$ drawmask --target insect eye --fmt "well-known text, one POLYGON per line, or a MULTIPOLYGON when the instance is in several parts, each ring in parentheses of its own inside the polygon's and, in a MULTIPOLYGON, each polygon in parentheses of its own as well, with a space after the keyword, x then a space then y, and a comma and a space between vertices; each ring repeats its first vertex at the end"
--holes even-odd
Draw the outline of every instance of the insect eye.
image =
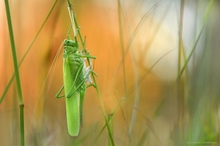
POLYGON ((68 45, 69 41, 68 40, 64 40, 64 45, 68 45))
POLYGON ((64 40, 64 46, 69 46, 76 47, 77 46, 75 41, 71 40, 64 40))

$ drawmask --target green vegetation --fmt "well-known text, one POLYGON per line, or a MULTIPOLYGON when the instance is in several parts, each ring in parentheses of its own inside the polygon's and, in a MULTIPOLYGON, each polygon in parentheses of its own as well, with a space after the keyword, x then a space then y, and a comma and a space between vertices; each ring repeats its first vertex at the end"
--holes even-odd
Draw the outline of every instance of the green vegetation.
POLYGON ((0 89, 0 145, 89 145, 105 145, 112 146, 123 145, 138 146, 151 145, 155 146, 218 145, 219 139, 219 94, 220 80, 219 76, 220 70, 219 33, 218 25, 220 21, 218 17, 219 11, 219 2, 214 0, 202 1, 190 1, 181 0, 177 2, 161 1, 132 1, 128 2, 122 1, 93 1, 89 0, 81 2, 70 1, 32 2, 22 3, 5 0, 5 7, 4 11, 6 18, 2 17, 4 22, 3 26, 8 28, 8 33, 2 31, 1 56, 0 69, 2 69, 0 75, 2 82, 0 89), (62 67, 65 56, 61 55, 64 47, 76 47, 79 52, 74 52, 83 65, 77 67, 73 70, 65 70, 74 73, 80 84, 76 83, 71 75, 63 81, 62 67), (63 86, 58 93, 60 94, 63 89, 68 92, 66 100, 81 97, 80 104, 68 104, 67 110, 63 99, 58 99, 54 97, 59 89, 63 84, 67 86, 65 82, 76 85, 76 92, 71 85, 66 90, 63 86), (77 125, 72 124, 71 118, 66 118, 66 112, 72 115, 71 108, 79 106, 80 111, 74 116, 79 118, 77 125), (62 43, 67 35, 69 41, 75 42, 69 46, 62 43), (89 86, 95 87, 86 89, 85 81, 91 78, 92 82, 89 86), (84 63, 91 67, 89 71, 83 68, 84 63), (163 78, 168 70, 170 71, 166 79, 163 78), (73 132, 68 128, 74 126, 73 132), (171 21, 170 17, 178 22, 171 21))

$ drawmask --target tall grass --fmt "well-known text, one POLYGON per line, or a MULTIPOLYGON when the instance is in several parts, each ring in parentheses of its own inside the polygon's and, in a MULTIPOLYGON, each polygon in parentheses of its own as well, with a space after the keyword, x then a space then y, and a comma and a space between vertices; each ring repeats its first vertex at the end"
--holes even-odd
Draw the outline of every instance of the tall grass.
MULTIPOLYGON (((18 35, 18 30, 20 25, 28 26, 33 21, 25 21, 20 24, 16 23, 14 9, 16 9, 16 4, 12 2, 11 10, 7 1, 5 0, 7 16, 11 11, 12 19, 8 16, 9 36, 13 50, 14 69, 15 73, 11 77, 6 74, 7 68, 3 69, 0 77, 10 81, 1 87, 2 95, 0 99, 0 123, 1 127, 0 138, 0 145, 14 145, 19 143, 22 145, 139 145, 169 146, 199 144, 209 144, 218 145, 219 139, 219 89, 219 48, 219 30, 216 22, 220 22, 218 16, 219 2, 214 0, 206 1, 145 1, 92 1, 67 1, 69 6, 61 2, 57 5, 57 0, 43 13, 36 16, 30 12, 30 16, 35 18, 38 23, 41 16, 47 16, 38 27, 30 44, 25 51, 16 44, 24 39, 28 40, 25 33, 18 35), (65 107, 63 100, 58 100, 54 97, 62 84, 62 54, 55 55, 62 46, 61 42, 65 39, 71 23, 76 26, 74 32, 78 31, 81 47, 96 57, 93 69, 97 75, 91 74, 96 88, 87 88, 84 105, 84 124, 79 136, 75 137, 69 136, 66 128, 65 107), (193 21, 193 30, 196 34, 190 33, 187 20, 191 21, 188 11, 192 14, 198 13, 193 21), (165 79, 161 77, 165 74, 167 70, 171 70, 170 74, 176 73, 174 77, 165 79), (176 18, 170 19, 166 16, 170 14, 171 5, 175 6, 172 12, 176 14, 176 18), (20 117, 17 112, 17 99, 11 97, 19 95, 20 117), (16 84, 13 84, 13 77, 16 77, 16 84), (174 64, 175 67, 170 69, 170 64, 174 64), (169 27, 176 22, 176 27, 169 27), (151 58, 156 56, 155 61, 151 58), (173 57, 170 62, 166 61, 173 57), (17 128, 18 123, 22 125, 17 128), (82 39, 86 36, 86 41, 82 39), (54 57, 58 61, 53 61, 54 57), (34 69, 31 64, 35 64, 34 69), (169 19, 169 23, 165 22, 169 19)), ((26 6, 41 9, 43 2, 37 2, 26 6)), ((8 64, 7 59, 3 63, 8 64)))
POLYGON ((23 146, 25 145, 25 131, 24 114, 24 104, 23 100, 22 91, 20 80, 19 69, 18 69, 24 60, 26 56, 30 50, 32 46, 39 34, 45 24, 51 13, 57 1, 54 1, 54 3, 49 12, 48 15, 37 33, 30 45, 26 51, 19 64, 17 60, 17 59, 15 43, 14 39, 14 35, 12 25, 12 23, 10 11, 9 4, 8 0, 5 0, 5 4, 6 12, 7 16, 9 33, 11 45, 13 60, 14 64, 14 68, 15 72, 12 76, 10 80, 6 86, 2 95, 0 99, 0 104, 1 104, 5 97, 8 90, 11 85, 15 75, 16 79, 16 83, 19 101, 20 115, 20 145, 23 146))
POLYGON ((20 81, 20 77, 18 67, 17 57, 16 53, 16 49, 15 44, 13 31, 12 24, 11 16, 10 11, 9 4, 8 0, 5 0, 5 5, 7 17, 8 23, 9 34, 10 38, 12 54, 13 58, 15 74, 16 80, 17 92, 20 104, 19 103, 20 111, 20 145, 23 146, 25 145, 25 139, 24 122, 24 105, 23 101, 22 90, 20 81))

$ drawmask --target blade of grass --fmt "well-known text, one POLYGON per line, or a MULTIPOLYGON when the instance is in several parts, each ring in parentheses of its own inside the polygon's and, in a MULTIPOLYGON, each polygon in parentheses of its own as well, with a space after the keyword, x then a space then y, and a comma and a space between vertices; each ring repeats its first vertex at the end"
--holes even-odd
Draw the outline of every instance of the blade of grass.
POLYGON ((162 0, 158 2, 151 7, 151 8, 142 18, 133 32, 128 42, 128 44, 125 50, 124 55, 123 55, 117 68, 114 76, 115 76, 117 75, 122 64, 122 62, 127 54, 129 50, 134 39, 142 25, 146 19, 155 8, 157 8, 160 4, 161 3, 164 1, 162 0))
MULTIPOLYGON (((213 94, 214 96, 218 95, 219 92, 213 92, 213 86, 211 85, 217 86, 216 82, 218 82, 218 78, 215 77, 217 76, 213 76, 212 72, 216 72, 215 68, 215 64, 213 64, 213 60, 218 62, 213 55, 217 52, 213 50, 217 48, 213 47, 213 40, 215 40, 217 35, 213 35, 213 32, 217 30, 215 28, 214 30, 210 24, 214 24, 213 23, 208 21, 208 15, 210 18, 210 13, 213 7, 214 7, 214 11, 212 11, 211 15, 212 17, 215 12, 215 10, 217 2, 215 4, 215 0, 210 0, 212 1, 209 1, 205 12, 203 16, 202 24, 202 28, 199 33, 200 34, 205 27, 203 26, 207 23, 208 25, 205 36, 205 43, 202 57, 200 60, 200 64, 198 65, 199 69, 197 70, 201 73, 197 73, 193 84, 191 85, 195 88, 192 88, 192 95, 189 99, 190 104, 189 102, 190 124, 188 138, 191 141, 200 141, 201 139, 201 135, 204 133, 202 129, 203 129, 204 119, 209 119, 210 121, 210 111, 208 110, 213 110, 213 106, 216 101, 218 101, 213 98, 213 94), (212 83, 215 82, 214 84, 212 83)), ((200 35, 195 39, 198 40, 200 36, 200 35)), ((194 45, 195 46, 196 42, 194 45)))
MULTIPOLYGON (((21 61, 19 62, 18 67, 20 67, 25 58, 30 50, 34 43, 41 31, 43 27, 47 21, 55 6, 58 0, 54 0, 54 1, 49 11, 47 16, 46 17, 37 33, 31 42, 29 46, 25 52, 25 53, 22 57, 21 61)), ((6 86, 4 91, 0 99, 0 105, 1 103, 4 99, 8 91, 8 90, 10 87, 14 78, 15 74, 16 73, 13 73, 7 85, 6 86)))
MULTIPOLYGON (((149 69, 147 69, 145 74, 140 77, 140 84, 144 79, 152 70, 157 64, 157 62, 158 64, 160 60, 161 61, 164 57, 170 53, 175 50, 175 49, 175 48, 168 51, 158 58, 159 59, 155 61, 154 64, 151 65, 149 69)), ((134 90, 133 86, 131 90, 131 88, 127 91, 130 91, 128 95, 132 95, 132 94, 134 90)))
POLYGON ((145 130, 140 139, 139 144, 138 142, 137 146, 143 146, 145 141, 146 141, 147 135, 147 130, 145 130))
MULTIPOLYGON (((161 59, 176 49, 172 49, 170 50, 165 53, 157 60, 155 62, 147 71, 144 75, 141 75, 143 76, 136 79, 136 84, 135 88, 137 89, 131 89, 128 91, 130 91, 129 95, 132 95, 132 92, 135 90, 136 90, 136 94, 135 103, 133 109, 134 107, 133 111, 132 118, 129 130, 131 130, 132 129, 134 125, 134 121, 137 113, 138 104, 139 98, 138 93, 139 95, 138 91, 140 87, 139 87, 141 82, 142 82, 147 75, 156 65, 161 59)), ((161 107, 163 103, 164 100, 163 100, 160 105, 159 107, 161 107)), ((133 132, 129 132, 129 133, 131 137, 131 133, 133 132)), ((159 110, 158 108, 157 112, 159 110)))
MULTIPOLYGON (((108 114, 107 119, 109 122, 110 129, 113 136, 114 130, 114 125, 113 114, 108 114)), ((111 139, 109 136, 109 140, 107 141, 109 141, 108 145, 111 146, 113 145, 111 141, 111 139)))
MULTIPOLYGON (((180 79, 182 78, 178 78, 177 82, 177 90, 178 112, 178 127, 179 131, 177 135, 178 138, 180 143, 182 143, 183 142, 185 138, 184 133, 184 129, 183 124, 185 121, 185 103, 184 88, 184 84, 183 80, 180 79)), ((178 66, 177 77, 181 70, 182 57, 182 54, 185 54, 185 51, 182 44, 183 44, 182 39, 183 18, 184 14, 184 10, 185 0, 181 0, 180 5, 180 15, 179 30, 179 34, 178 51, 178 66)))
MULTIPOLYGON (((181 79, 182 76, 185 70, 186 74, 186 76, 187 78, 187 72, 188 64, 193 54, 194 53, 199 40, 205 27, 209 13, 214 3, 214 0, 210 0, 209 4, 206 9, 202 22, 202 26, 197 37, 189 55, 184 62, 183 68, 182 66, 181 68, 180 58, 179 61, 177 81, 177 85, 178 101, 179 112, 178 123, 178 130, 177 137, 175 141, 176 144, 180 144, 186 140, 186 131, 184 131, 184 127, 183 122, 185 122, 184 110, 185 108, 185 101, 184 96, 186 88, 185 90, 184 88, 186 84, 187 80, 188 79, 186 79, 181 79)), ((198 118, 192 122, 192 123, 196 125, 192 125, 197 128, 200 129, 201 126, 198 120, 200 118, 196 117, 198 118), (194 121, 195 123, 193 123, 194 121)), ((179 36, 179 53, 182 51, 184 52, 182 49, 181 51, 182 46, 182 36, 179 36)), ((196 134, 194 135, 198 136, 200 132, 195 128, 193 131, 197 131, 192 135, 196 134)), ((180 54, 178 57, 179 57, 182 55, 180 54)), ((202 105, 201 103, 198 105, 202 105)), ((199 110, 200 112, 202 111, 200 110, 199 110)), ((180 18, 182 18, 181 16, 180 18)), ((180 25, 181 27, 181 24, 180 25)))
POLYGON ((148 116, 141 110, 137 108, 134 109, 137 110, 145 117, 146 123, 146 124, 152 133, 160 144, 162 146, 163 146, 163 145, 156 131, 156 129, 155 129, 153 124, 151 120, 150 121, 150 117, 149 119, 148 116))
POLYGON ((137 110, 136 112, 135 108, 138 108, 140 97, 140 77, 139 72, 138 63, 137 59, 134 54, 136 54, 133 51, 135 50, 132 50, 131 57, 132 55, 132 64, 134 69, 135 85, 135 90, 134 88, 135 92, 134 101, 133 107, 131 120, 128 133, 129 137, 130 145, 132 145, 133 141, 132 143, 133 138, 132 140, 133 135, 133 131, 136 119, 137 114, 137 110))
MULTIPOLYGON (((111 115, 112 115, 109 119, 108 117, 108 122, 110 122, 116 112, 120 106, 121 105, 121 101, 125 99, 126 98, 121 98, 121 99, 118 103, 118 104, 115 109, 112 113, 111 115)), ((105 128, 106 128, 106 124, 105 124, 99 133, 94 142, 95 143, 101 135, 105 128)))
POLYGON ((207 8, 204 16, 202 22, 202 26, 198 35, 193 46, 188 58, 186 60, 183 67, 182 68, 179 74, 178 75, 177 79, 180 79, 184 71, 188 65, 189 62, 192 56, 195 51, 197 45, 202 33, 204 28, 207 21, 208 16, 213 5, 214 5, 214 1, 216 0, 211 0, 209 3, 208 7, 207 8))
POLYGON ((21 85, 19 72, 18 67, 16 51, 15 43, 14 38, 12 23, 11 18, 10 10, 8 0, 5 0, 5 4, 6 12, 8 23, 9 34, 10 38, 11 46, 12 53, 14 66, 16 81, 17 91, 20 104, 20 145, 23 146, 25 145, 25 139, 24 134, 25 136, 24 125, 24 105, 23 101, 22 90, 21 85))
POLYGON ((184 7, 184 0, 181 0, 180 7, 180 17, 179 32, 179 42, 178 46, 179 50, 178 51, 178 75, 180 73, 181 67, 181 58, 182 54, 181 53, 183 48, 182 47, 182 31, 183 21, 184 7))
MULTIPOLYGON (((124 42, 123 30, 122 17, 122 9, 121 2, 122 1, 118 0, 118 18, 119 28, 120 44, 121 51, 122 61, 123 82, 124 93, 124 97, 126 100, 127 96, 127 93, 126 78, 125 60, 125 58, 123 57, 125 53, 124 42)), ((123 117, 124 120, 127 121, 127 117, 128 113, 127 104, 125 104, 125 113, 123 109, 121 109, 123 117)), ((126 126, 128 130, 128 125, 126 121, 126 126)))

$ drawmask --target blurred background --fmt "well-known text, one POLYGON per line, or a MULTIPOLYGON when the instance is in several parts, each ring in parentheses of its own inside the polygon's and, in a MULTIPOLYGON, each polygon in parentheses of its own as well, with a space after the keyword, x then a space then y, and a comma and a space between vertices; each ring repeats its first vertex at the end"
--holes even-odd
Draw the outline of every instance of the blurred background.
MULTIPOLYGON (((86 46, 92 56, 96 56, 96 60, 93 61, 94 71, 98 74, 97 81, 107 115, 113 116, 111 123, 113 137, 115 145, 132 145, 169 146, 197 144, 219 145, 219 125, 220 115, 219 106, 220 68, 219 64, 220 60, 220 32, 218 25, 220 21, 219 1, 209 0, 204 1, 158 0, 131 0, 127 1, 123 0, 114 1, 110 0, 87 0, 79 1, 71 0, 73 7, 83 37, 86 36, 86 46), (179 79, 180 70, 184 67, 182 75, 179 79)), ((100 133, 105 123, 96 91, 92 86, 86 90, 84 105, 84 124, 79 136, 74 138, 68 135, 66 124, 65 98, 58 99, 54 97, 63 84, 62 59, 63 47, 54 65, 52 64, 59 49, 62 45, 63 40, 67 38, 67 33, 70 27, 70 21, 66 1, 60 0, 56 4, 39 35, 19 68, 20 74, 22 91, 24 99, 25 121, 25 139, 26 145, 110 145, 107 129, 100 133)), ((2 96, 14 71, 4 2, 0 1, 0 10, 0 92, 1 96, 0 111, 0 145, 19 145, 19 104, 15 79, 3 99, 2 96)), ((50 0, 15 1, 11 0, 10 7, 17 54, 19 63, 43 23, 54 1, 50 0)))

